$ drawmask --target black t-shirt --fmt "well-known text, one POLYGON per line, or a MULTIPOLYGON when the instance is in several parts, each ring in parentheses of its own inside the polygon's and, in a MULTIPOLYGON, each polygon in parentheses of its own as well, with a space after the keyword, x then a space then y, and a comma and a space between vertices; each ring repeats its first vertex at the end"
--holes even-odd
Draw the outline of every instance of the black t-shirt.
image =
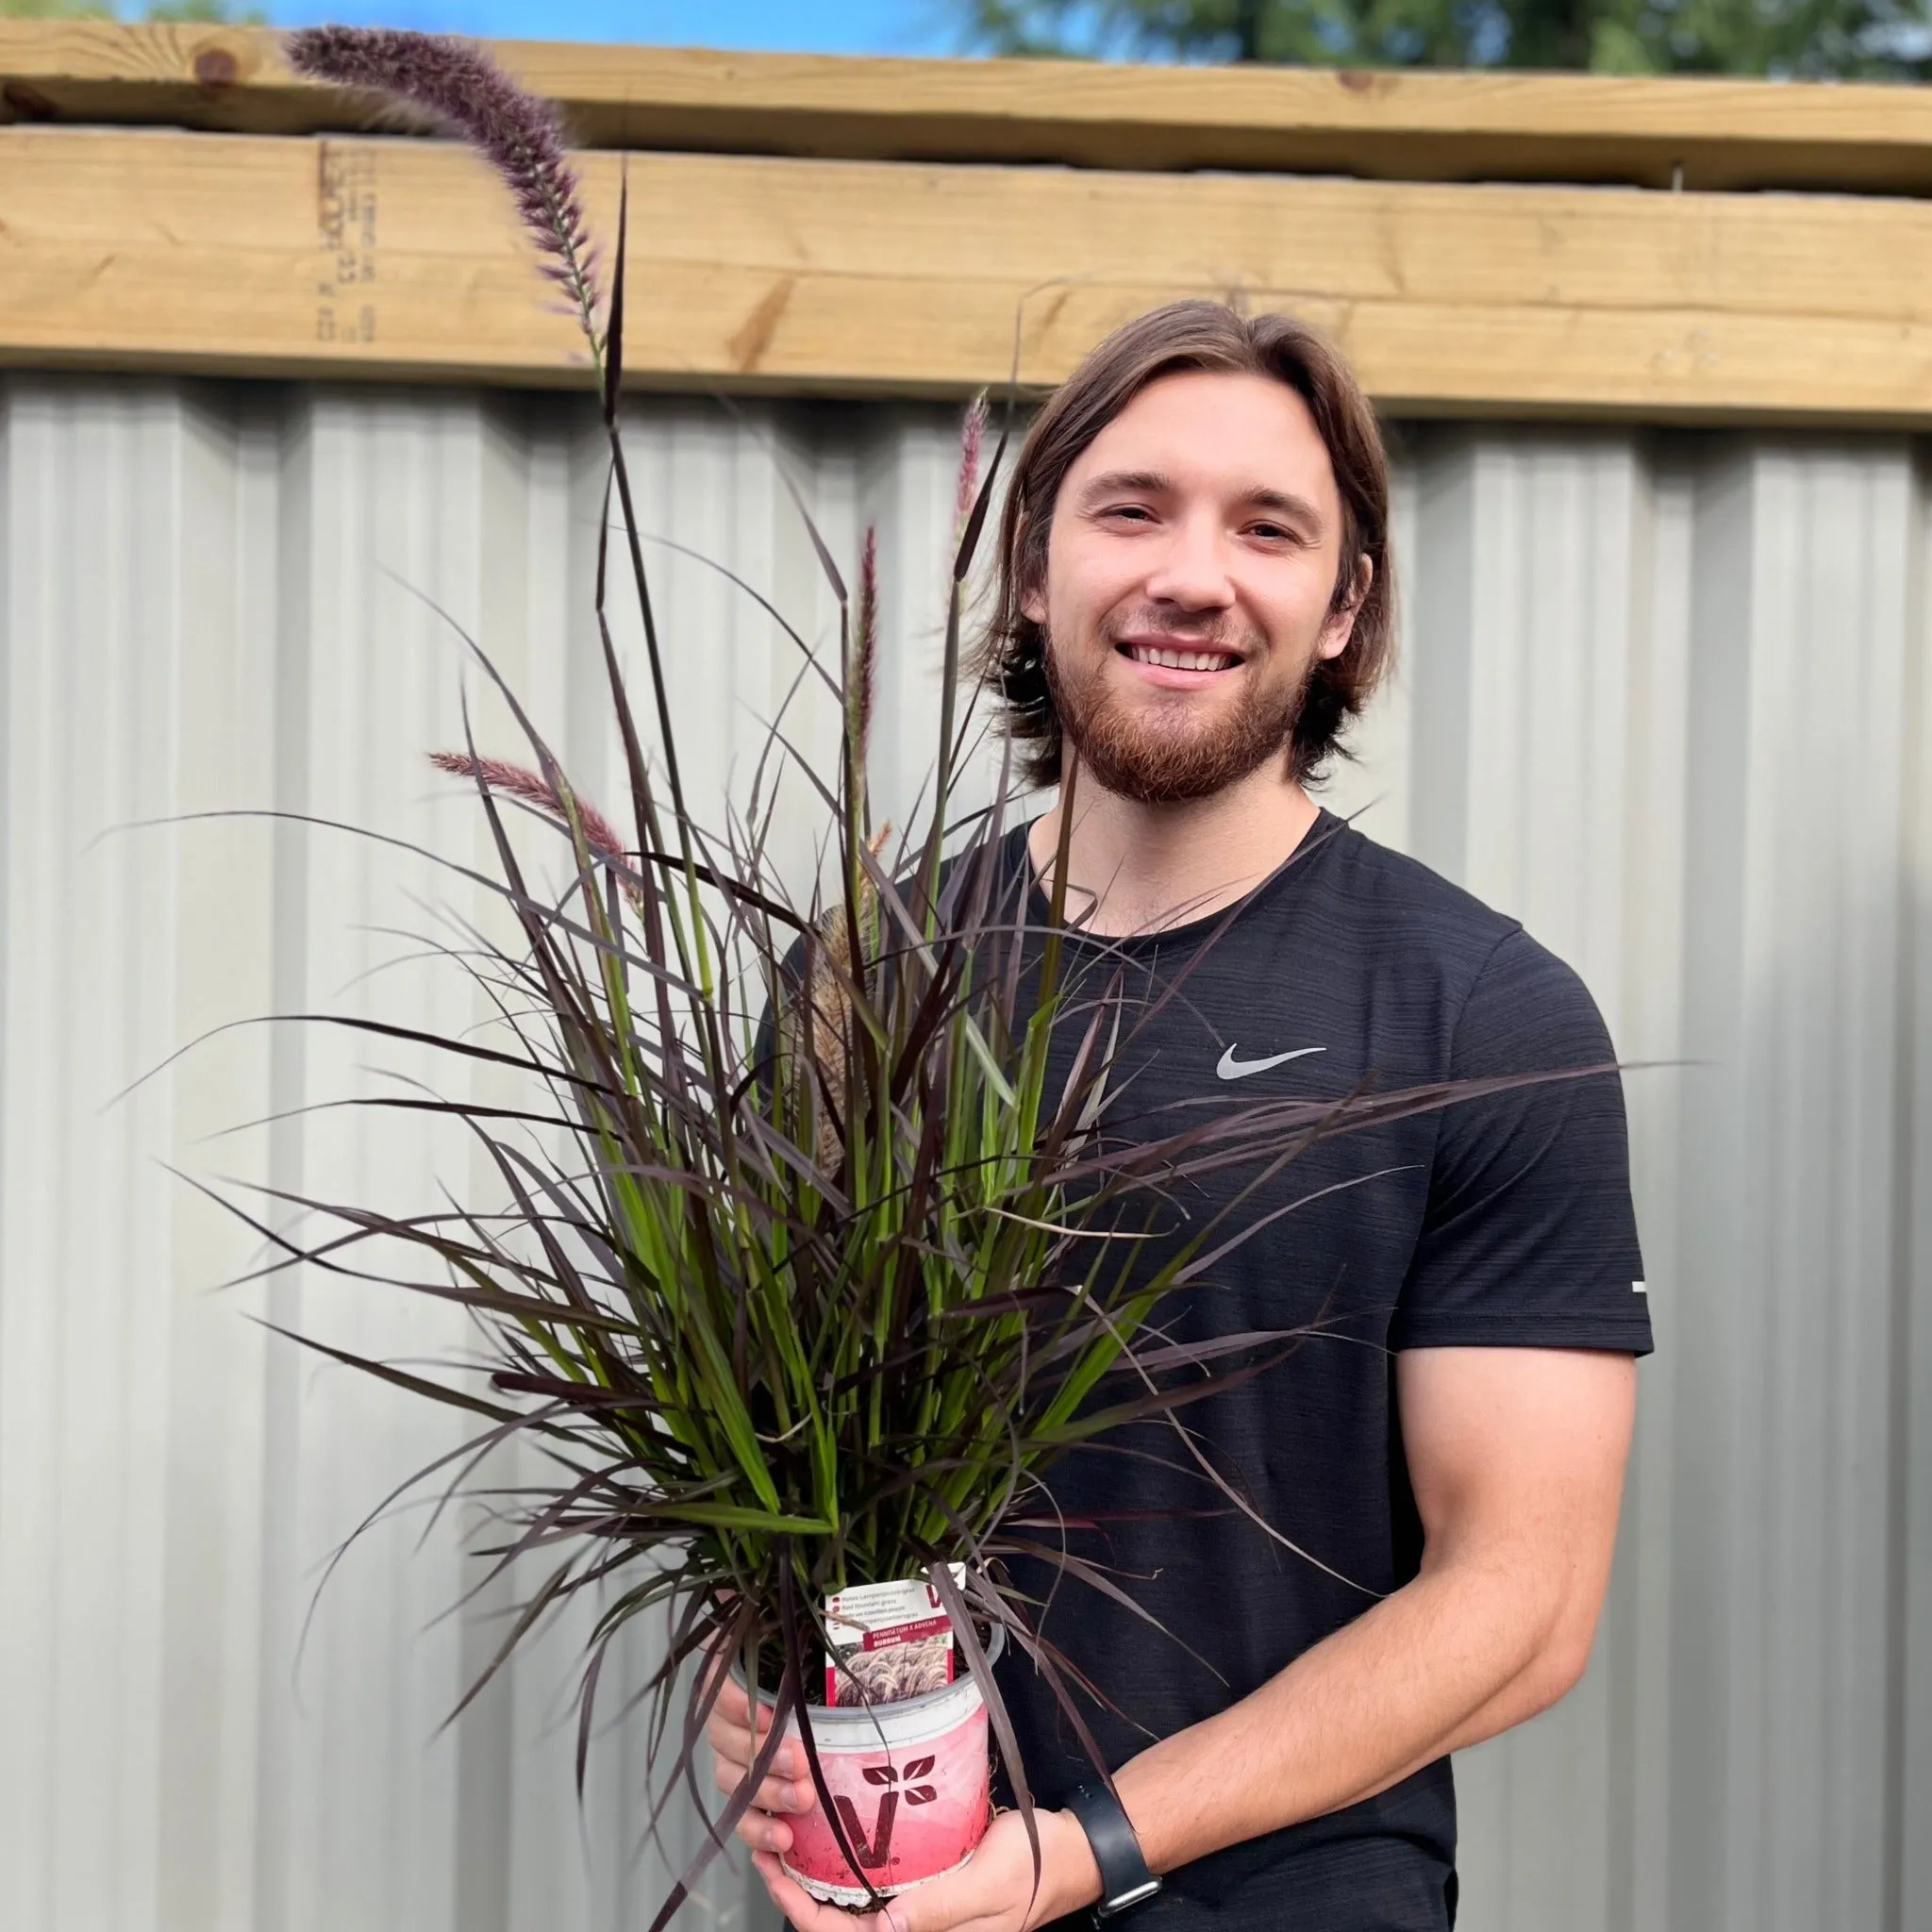
MULTIPOLYGON (((1649 1351, 1651 1336, 1629 1188, 1622 1084, 1608 1073, 1519 1087, 1325 1141, 1300 1155, 1241 1211, 1252 1223, 1298 1201, 1158 1312, 1162 1328, 1188 1339, 1317 1324, 1291 1358, 1184 1411, 1219 1470, 1308 1561, 1268 1538, 1182 1460, 1170 1424, 1143 1422, 1110 1441, 1149 1457, 1083 1447, 1051 1467, 1052 1494, 1074 1554, 1105 1564, 1152 1615, 1212 1663, 1223 1683, 1174 1642, 1088 1585, 1061 1578, 1041 1631, 1124 1715, 1079 1699, 1110 1767, 1237 1701, 1418 1572, 1422 1541, 1394 1407, 1393 1352, 1409 1347, 1486 1345, 1649 1351)), ((1170 1131, 1180 1109, 1608 1064, 1614 1054, 1596 1008, 1575 974, 1507 918, 1324 811, 1291 860, 1235 910, 1141 939, 1075 941, 1075 972, 1093 991, 1124 964, 1130 1003, 1181 985, 1158 1013, 1126 1025, 1114 1082, 1140 1115, 1170 1131)), ((1444 1757, 1373 1799, 1205 1857, 1168 1875, 1160 1896, 1132 1914, 1142 1932, 1267 1927, 1272 1932, 1434 1932, 1454 1923, 1456 1821, 1450 1765, 1444 1757)), ((1091 1776, 1074 1731, 1030 1662, 1011 1652, 999 1669, 1035 1799, 1052 1807, 1091 1776)), ((1253 1177, 1252 1171, 1174 1189, 1168 1209, 1176 1236, 1253 1177)), ((1026 870, 1024 828, 1002 848, 1008 876, 1042 924, 1048 912, 1026 870)), ((1043 1591, 1053 1573, 1018 1562, 1015 1580, 1043 1591)), ((1086 1028, 1064 1021, 1063 1056, 1086 1028)))

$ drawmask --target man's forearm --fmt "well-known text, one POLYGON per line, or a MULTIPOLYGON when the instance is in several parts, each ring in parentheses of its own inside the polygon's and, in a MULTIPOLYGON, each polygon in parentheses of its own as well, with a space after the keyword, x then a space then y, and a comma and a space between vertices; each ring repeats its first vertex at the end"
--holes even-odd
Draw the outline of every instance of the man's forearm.
POLYGON ((1568 1689, 1577 1667, 1557 1643, 1557 1605, 1512 1570, 1447 1567, 1424 1574, 1305 1654, 1274 1679, 1229 1709, 1152 1746, 1116 1773, 1117 1786, 1152 1867, 1164 1872, 1235 1842, 1345 1807, 1382 1790, 1442 1755, 1521 1722, 1568 1689))

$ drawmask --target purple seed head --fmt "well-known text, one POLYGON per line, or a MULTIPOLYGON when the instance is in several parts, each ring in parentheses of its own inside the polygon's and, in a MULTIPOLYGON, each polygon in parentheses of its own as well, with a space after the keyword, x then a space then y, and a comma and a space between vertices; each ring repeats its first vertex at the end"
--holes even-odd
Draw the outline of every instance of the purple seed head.
POLYGON ((962 528, 976 500, 983 444, 989 415, 986 392, 982 390, 968 408, 961 425, 959 466, 955 518, 962 528))
POLYGON ((598 300, 594 266, 576 174, 569 162, 555 108, 521 88, 479 48, 450 37, 388 28, 326 25, 292 31, 282 38, 285 54, 296 73, 340 86, 387 94, 423 108, 476 148, 503 179, 544 258, 543 271, 565 288, 576 317, 594 341, 598 300))
POLYGON ((868 525, 862 541, 858 577, 853 703, 855 707, 857 743, 861 761, 868 744, 873 713, 879 620, 879 596, 876 525, 868 525))

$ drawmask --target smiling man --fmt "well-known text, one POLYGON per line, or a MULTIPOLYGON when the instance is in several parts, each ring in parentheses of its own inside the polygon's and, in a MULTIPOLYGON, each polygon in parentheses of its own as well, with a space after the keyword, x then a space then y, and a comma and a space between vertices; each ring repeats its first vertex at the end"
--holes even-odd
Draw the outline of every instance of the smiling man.
MULTIPOLYGON (((1009 1656, 1001 1675, 1041 1813, 1040 1885, 1019 1818, 1000 1815, 969 1864, 891 1903, 895 1932, 1020 1932, 1071 1914, 1129 1915, 1152 1932, 1434 1932, 1456 1919, 1455 1804, 1448 1755, 1525 1720, 1561 1697, 1583 1673, 1607 1580, 1648 1318, 1629 1193, 1623 1100, 1604 1026, 1579 980, 1515 924, 1323 811, 1307 792, 1388 665, 1392 614, 1385 459, 1372 411, 1336 352, 1292 320, 1187 302, 1139 318, 1103 344, 1041 411, 1019 460, 1001 533, 1000 590, 980 668, 1036 780, 1072 790, 1068 890, 1090 958, 1141 1003, 1116 1084, 1147 1117, 1255 1093, 1340 1099, 1363 1090, 1494 1080, 1446 1106, 1318 1142, 1260 1187, 1247 1174, 1175 1191, 1173 1236, 1238 1207, 1248 1237, 1162 1318, 1182 1341, 1307 1327, 1293 1354, 1184 1412, 1200 1459, 1159 1422, 1056 1464, 1050 1508, 1073 1555, 1110 1571, 1158 1626, 1036 1562, 1012 1567, 1043 1602, 1040 1631, 1072 1668, 1116 1790, 1098 1779, 1037 1672, 1009 1656)), ((779 1871, 792 1815, 814 1801, 791 1745, 741 1826, 777 1904, 801 1932, 852 1932, 849 1915, 813 1903, 779 1871)), ((1059 829, 1058 806, 1008 841, 1016 888, 1042 922, 1059 829)), ((753 1752, 743 1698, 729 1694, 710 1726, 721 1788, 735 1789, 753 1752)))

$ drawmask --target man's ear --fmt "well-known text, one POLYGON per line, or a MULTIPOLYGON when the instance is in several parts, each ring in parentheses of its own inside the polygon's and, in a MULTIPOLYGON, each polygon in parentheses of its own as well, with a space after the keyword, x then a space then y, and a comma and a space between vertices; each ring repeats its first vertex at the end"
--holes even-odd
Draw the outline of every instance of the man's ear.
POLYGON ((1374 569, 1371 558, 1365 553, 1358 557, 1353 584, 1345 600, 1327 619, 1317 641, 1316 654, 1321 659, 1330 660, 1342 654, 1351 640, 1357 617, 1366 599, 1373 582, 1374 569))
MULTIPOLYGON (((1045 625, 1047 610, 1043 580, 1036 583, 1024 583, 1019 601, 1020 613, 1029 622, 1040 626, 1045 625)), ((1023 569, 1026 554, 1027 519, 1023 516, 1016 525, 1012 556, 1023 569)))

